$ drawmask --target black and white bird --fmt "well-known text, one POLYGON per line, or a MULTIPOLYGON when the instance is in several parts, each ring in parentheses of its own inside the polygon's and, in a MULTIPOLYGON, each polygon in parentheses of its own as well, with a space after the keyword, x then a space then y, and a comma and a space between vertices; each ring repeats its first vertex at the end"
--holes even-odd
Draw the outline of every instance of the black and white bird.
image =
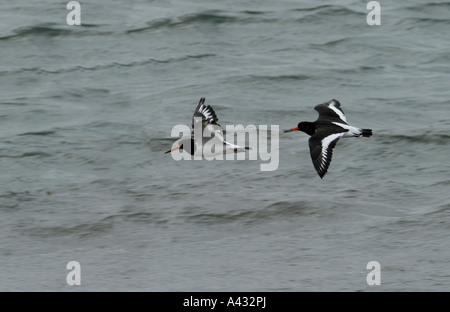
POLYGON ((300 122, 297 127, 283 132, 302 131, 311 136, 309 140, 309 146, 311 158, 314 166, 320 178, 323 178, 329 167, 332 157, 333 149, 340 138, 353 137, 369 137, 373 134, 371 129, 363 129, 348 125, 346 117, 338 100, 334 99, 328 102, 318 105, 313 108, 319 113, 318 119, 314 122, 300 122))
POLYGON ((192 131, 190 136, 183 136, 174 143, 173 148, 165 153, 166 154, 174 151, 180 149, 185 151, 191 155, 194 155, 197 150, 202 149, 202 156, 213 156, 225 153, 233 153, 242 152, 251 148, 248 147, 242 147, 225 141, 223 131, 221 127, 218 123, 218 119, 216 114, 210 105, 205 105, 205 98, 202 96, 194 112, 192 119, 192 131), (203 148, 211 139, 218 140, 221 144, 223 148, 216 149, 212 152, 203 150, 203 148), (201 125, 201 140, 195 136, 195 129, 200 129, 201 125))

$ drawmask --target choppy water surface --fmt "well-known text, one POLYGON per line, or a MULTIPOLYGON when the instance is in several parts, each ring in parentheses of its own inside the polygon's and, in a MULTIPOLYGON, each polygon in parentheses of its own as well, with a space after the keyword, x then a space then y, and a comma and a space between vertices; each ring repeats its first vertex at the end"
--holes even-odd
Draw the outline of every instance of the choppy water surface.
POLYGON ((368 291, 450 291, 449 238, 450 223, 449 166, 450 1, 381 2, 381 26, 367 26, 366 1, 234 1, 96 1, 81 2, 82 26, 67 26, 65 4, 52 1, 0 3, 0 220, 0 291, 368 291), (374 130, 373 138, 339 140, 328 172, 323 181, 316 175, 309 156, 307 134, 297 133, 280 134, 279 168, 274 171, 260 172, 261 160, 211 161, 176 161, 163 153, 172 146, 171 129, 176 124, 190 125, 193 110, 201 96, 215 109, 221 124, 278 125, 283 129, 295 127, 300 120, 316 120, 315 105, 335 98, 340 101, 350 124, 374 130), (82 286, 71 287, 66 284, 66 264, 74 259, 81 264, 82 286), (368 261, 378 261, 381 266, 381 286, 369 286, 366 281, 368 261))

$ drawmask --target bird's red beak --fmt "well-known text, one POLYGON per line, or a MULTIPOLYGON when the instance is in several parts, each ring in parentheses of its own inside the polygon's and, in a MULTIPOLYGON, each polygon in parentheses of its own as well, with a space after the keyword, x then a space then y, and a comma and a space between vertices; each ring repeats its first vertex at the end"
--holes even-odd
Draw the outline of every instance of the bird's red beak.
POLYGON ((284 133, 295 131, 299 131, 299 128, 297 127, 287 130, 284 130, 284 133))
POLYGON ((176 146, 176 147, 164 153, 165 154, 171 153, 172 152, 181 148, 181 146, 176 146))

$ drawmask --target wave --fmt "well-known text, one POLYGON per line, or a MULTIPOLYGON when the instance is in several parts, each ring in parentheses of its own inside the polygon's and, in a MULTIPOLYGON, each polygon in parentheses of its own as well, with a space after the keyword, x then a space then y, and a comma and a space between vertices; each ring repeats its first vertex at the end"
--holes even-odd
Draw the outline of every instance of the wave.
POLYGON ((53 27, 40 25, 35 26, 30 26, 17 29, 13 31, 14 34, 12 35, 0 37, 0 40, 6 40, 16 38, 20 38, 35 35, 52 37, 64 35, 67 35, 73 32, 73 30, 57 28, 53 27))
POLYGON ((399 134, 387 135, 378 135, 379 138, 386 143, 401 142, 411 143, 430 144, 435 144, 444 146, 450 143, 450 135, 443 133, 431 133, 427 132, 422 134, 414 135, 403 135, 399 134))
POLYGON ((292 11, 305 12, 314 12, 322 10, 327 10, 333 8, 337 7, 336 6, 331 4, 328 4, 324 5, 319 5, 314 7, 300 8, 293 9, 292 11))
POLYGON ((211 10, 196 13, 188 14, 177 17, 164 18, 150 21, 146 23, 146 26, 127 30, 126 33, 128 34, 152 31, 157 31, 162 29, 166 29, 183 27, 208 24, 206 25, 237 24, 266 23, 271 23, 278 20, 278 19, 263 17, 265 15, 271 12, 259 11, 251 11, 233 12, 217 10, 211 10))
POLYGON ((17 135, 21 136, 34 135, 41 136, 50 135, 56 133, 53 131, 39 131, 35 132, 28 132, 20 134, 17 135))
POLYGON ((113 222, 98 221, 100 222, 86 223, 80 224, 73 226, 62 226, 40 227, 27 229, 27 233, 34 236, 43 237, 58 237, 71 236, 75 235, 79 238, 83 239, 99 236, 97 235, 102 235, 112 230, 113 226, 113 222))
POLYGON ((52 157, 53 155, 48 153, 39 151, 34 151, 36 152, 29 152, 23 153, 19 155, 6 155, 0 154, 0 158, 19 158, 36 157, 41 158, 52 157))
MULTIPOLYGON (((268 23, 292 21, 292 19, 283 14, 283 18, 267 17, 272 12, 268 11, 261 11, 247 10, 236 12, 217 10, 210 10, 179 16, 159 19, 147 22, 146 26, 127 30, 127 34, 151 31, 157 31, 163 29, 182 27, 205 24, 213 25, 228 24, 241 24, 264 23, 268 23)), ((314 7, 292 9, 291 12, 303 12, 307 14, 299 19, 294 19, 294 21, 298 21, 316 19, 320 22, 322 17, 337 16, 360 15, 365 15, 365 12, 358 12, 343 6, 333 5, 321 5, 314 7)))
POLYGON ((420 12, 424 12, 422 11, 429 8, 434 9, 434 8, 441 9, 446 9, 450 8, 450 2, 425 2, 427 3, 422 3, 418 5, 415 5, 404 8, 407 10, 411 10, 420 12))
POLYGON ((297 22, 307 22, 316 21, 319 23, 323 24, 323 18, 338 16, 364 16, 368 13, 364 12, 359 12, 348 8, 344 6, 336 5, 321 5, 315 7, 307 8, 303 8, 293 9, 292 11, 300 12, 304 12, 308 14, 306 14, 298 19, 297 18, 297 22))
POLYGON ((347 45, 350 41, 351 43, 352 39, 347 37, 348 38, 344 38, 328 41, 324 43, 316 44, 314 43, 310 45, 310 47, 315 48, 326 48, 335 47, 341 45, 347 45))
POLYGON ((139 28, 127 30, 126 34, 158 30, 158 29, 179 27, 197 24, 201 23, 204 24, 217 24, 232 23, 236 22, 240 19, 235 16, 225 15, 219 11, 210 11, 206 12, 202 12, 193 14, 186 15, 176 18, 165 18, 154 21, 147 22, 147 26, 139 28))
POLYGON ((88 239, 104 235, 113 231, 115 225, 124 222, 151 224, 158 226, 165 225, 171 221, 163 214, 141 211, 143 212, 134 212, 120 213, 108 216, 105 217, 97 221, 89 222, 84 222, 75 225, 45 226, 31 228, 27 228, 26 232, 35 236, 42 237, 56 237, 75 236, 81 239, 88 239))
POLYGON ((38 74, 54 74, 67 73, 79 71, 92 71, 108 69, 112 68, 129 67, 137 67, 146 65, 151 64, 167 64, 171 63, 182 62, 191 59, 196 59, 207 58, 216 56, 216 54, 199 54, 197 55, 186 55, 184 56, 165 59, 157 59, 151 58, 137 61, 133 61, 126 63, 113 62, 105 64, 101 64, 89 66, 84 66, 78 65, 66 68, 53 69, 46 69, 38 67, 20 68, 16 70, 12 70, 0 71, 0 75, 7 74, 12 74, 22 72, 30 72, 38 74))
POLYGON ((396 26, 401 27, 399 28, 406 30, 417 29, 422 29, 428 27, 432 27, 438 25, 445 27, 446 26, 450 25, 450 20, 445 18, 434 18, 426 17, 428 18, 412 17, 408 17, 403 19, 396 23, 396 26))
POLYGON ((274 219, 283 219, 320 213, 321 210, 316 207, 311 206, 308 202, 298 202, 282 201, 270 204, 257 210, 240 210, 223 213, 214 213, 210 212, 198 213, 182 217, 185 221, 204 224, 222 224, 226 223, 255 224, 265 223, 274 219))
POLYGON ((237 77, 230 77, 226 78, 234 81, 245 82, 275 82, 298 81, 302 81, 312 79, 313 77, 308 75, 296 74, 286 74, 284 75, 249 75, 237 77))
MULTIPOLYGON (((24 38, 34 36, 53 37, 75 35, 79 36, 81 34, 92 35, 94 34, 91 29, 99 28, 102 25, 88 24, 83 24, 79 26, 75 27, 69 27, 63 28, 58 24, 53 24, 49 23, 47 24, 42 24, 30 26, 23 27, 13 30, 12 34, 0 37, 0 41, 24 38)), ((109 31, 101 31, 103 32, 96 31, 95 34, 97 35, 101 34, 102 35, 113 34, 109 31)))

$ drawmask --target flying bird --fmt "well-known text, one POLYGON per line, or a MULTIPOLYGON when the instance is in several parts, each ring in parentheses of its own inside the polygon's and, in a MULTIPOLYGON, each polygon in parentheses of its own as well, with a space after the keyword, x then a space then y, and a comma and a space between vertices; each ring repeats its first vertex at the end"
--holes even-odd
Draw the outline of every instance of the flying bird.
POLYGON ((298 123, 297 127, 287 130, 283 132, 301 131, 311 136, 309 142, 310 155, 315 169, 320 177, 324 177, 328 169, 332 159, 333 150, 340 138, 353 137, 369 137, 373 134, 371 129, 363 129, 352 126, 347 123, 346 117, 338 100, 333 99, 329 102, 317 105, 313 108, 319 113, 318 119, 313 122, 307 122, 305 121, 298 123))
POLYGON ((210 105, 205 105, 205 99, 203 96, 199 101, 192 118, 192 131, 190 136, 183 136, 174 143, 174 147, 164 154, 170 153, 178 149, 183 150, 192 155, 201 147, 204 156, 212 156, 227 153, 233 153, 242 152, 251 148, 248 147, 243 147, 228 142, 224 140, 223 130, 218 122, 218 119, 216 113, 210 105), (221 149, 216 150, 210 154, 208 151, 203 151, 203 148, 207 142, 213 138, 213 137, 223 144, 221 149), (201 126, 201 132, 202 136, 201 140, 195 137, 195 129, 201 126))

